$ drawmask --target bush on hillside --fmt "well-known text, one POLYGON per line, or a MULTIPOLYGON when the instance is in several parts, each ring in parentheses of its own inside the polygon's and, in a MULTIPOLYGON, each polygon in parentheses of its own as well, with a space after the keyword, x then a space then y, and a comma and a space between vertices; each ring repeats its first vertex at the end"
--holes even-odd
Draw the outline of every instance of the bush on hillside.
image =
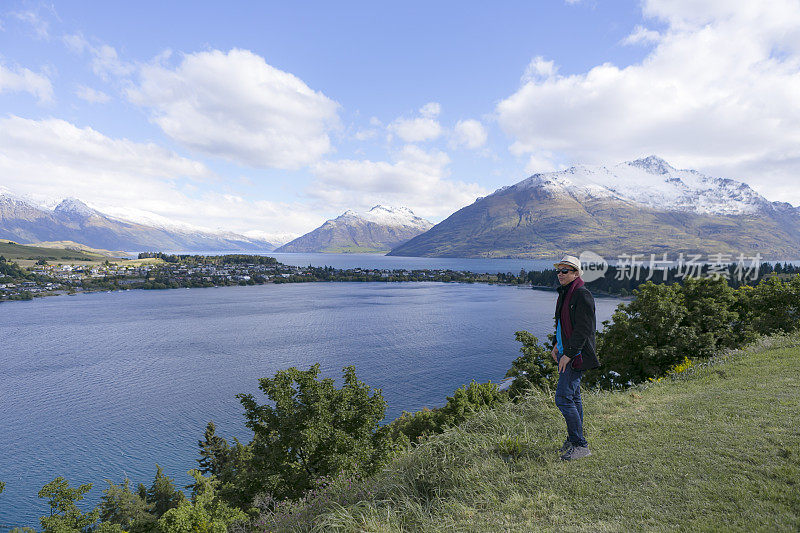
POLYGON ((756 287, 742 287, 741 292, 741 307, 746 309, 746 318, 753 333, 763 335, 768 335, 780 332, 787 333, 800 327, 800 275, 795 275, 785 281, 776 276, 765 277, 756 287))
POLYGON ((800 274, 784 281, 775 276, 765 278, 755 287, 743 286, 733 290, 724 278, 687 279, 683 285, 659 285, 649 282, 634 290, 635 300, 619 306, 612 316, 612 322, 604 321, 605 330, 598 334, 598 352, 602 367, 589 373, 586 380, 605 386, 624 385, 630 382, 636 383, 660 376, 685 358, 708 358, 721 350, 740 346, 759 335, 791 331, 800 327, 800 274))
POLYGON ((523 344, 520 350, 523 354, 514 360, 506 376, 515 378, 509 390, 509 396, 513 399, 521 397, 525 392, 533 390, 547 390, 554 389, 558 380, 558 368, 551 355, 551 351, 547 347, 540 343, 537 337, 526 331, 519 331, 515 333, 516 340, 523 344))
POLYGON ((462 386, 449 397, 444 407, 433 409, 423 409, 414 413, 404 411, 401 416, 386 426, 389 432, 390 437, 396 444, 415 443, 425 436, 443 432, 448 428, 459 424, 478 411, 492 408, 508 400, 507 393, 499 391, 496 384, 490 382, 486 383, 478 383, 473 380, 469 385, 462 386))
POLYGON ((305 372, 294 367, 277 372, 273 378, 261 378, 259 387, 269 400, 270 404, 259 404, 252 394, 237 395, 245 409, 246 424, 255 434, 249 446, 251 455, 248 466, 240 474, 239 482, 244 484, 244 492, 251 497, 267 493, 278 499, 299 497, 313 486, 318 479, 342 471, 369 474, 382 464, 390 450, 386 429, 378 426, 384 417, 385 401, 379 389, 373 389, 357 379, 353 366, 344 367, 343 387, 337 389, 332 378, 319 379, 320 367, 318 363, 305 372))

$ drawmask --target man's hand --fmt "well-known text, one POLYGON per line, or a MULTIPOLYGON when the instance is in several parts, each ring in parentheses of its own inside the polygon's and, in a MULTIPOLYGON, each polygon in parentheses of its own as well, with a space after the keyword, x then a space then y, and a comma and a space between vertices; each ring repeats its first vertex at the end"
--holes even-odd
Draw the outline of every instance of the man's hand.
POLYGON ((554 346, 551 352, 551 355, 555 362, 558 362, 558 349, 557 345, 555 346, 554 346))
POLYGON ((562 373, 564 372, 571 361, 571 358, 570 358, 566 356, 562 356, 558 363, 559 372, 562 373))

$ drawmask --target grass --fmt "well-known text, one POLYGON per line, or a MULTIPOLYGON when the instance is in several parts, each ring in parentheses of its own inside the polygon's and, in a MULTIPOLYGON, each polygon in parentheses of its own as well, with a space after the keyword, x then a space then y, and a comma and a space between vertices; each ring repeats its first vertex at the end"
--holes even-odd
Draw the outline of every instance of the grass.
MULTIPOLYGON (((462 425, 398 455, 383 473, 369 481, 375 497, 354 503, 344 497, 313 519, 317 530, 393 532, 400 531, 796 531, 800 528, 800 339, 800 334, 768 338, 741 350, 687 368, 662 381, 615 392, 584 391, 586 435, 594 455, 576 462, 561 462, 556 452, 565 437, 564 423, 549 394, 533 394, 520 404, 480 413, 462 425)), ((273 524, 273 529, 297 529, 289 525, 273 524)))
POLYGON ((2 255, 8 260, 12 260, 16 261, 23 260, 34 262, 39 258, 44 258, 50 261, 57 261, 61 260, 66 261, 94 261, 107 259, 107 257, 76 250, 69 250, 61 248, 54 248, 38 247, 30 245, 22 245, 3 239, 0 243, 0 255, 2 255))

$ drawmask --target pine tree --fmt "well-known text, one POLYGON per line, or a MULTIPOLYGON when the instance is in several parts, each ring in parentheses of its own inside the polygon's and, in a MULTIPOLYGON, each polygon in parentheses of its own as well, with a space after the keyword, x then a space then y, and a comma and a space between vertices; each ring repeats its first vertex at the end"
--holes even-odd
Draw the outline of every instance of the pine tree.
POLYGON ((164 474, 161 466, 156 463, 157 471, 153 483, 146 493, 146 502, 152 506, 152 512, 159 518, 167 511, 178 506, 185 497, 183 493, 177 490, 174 485, 173 480, 164 474))
POLYGON ((200 472, 204 474, 211 474, 218 477, 223 471, 228 460, 229 448, 227 441, 216 434, 216 428, 214 422, 210 420, 204 434, 204 440, 197 441, 200 448, 200 457, 198 460, 200 472))

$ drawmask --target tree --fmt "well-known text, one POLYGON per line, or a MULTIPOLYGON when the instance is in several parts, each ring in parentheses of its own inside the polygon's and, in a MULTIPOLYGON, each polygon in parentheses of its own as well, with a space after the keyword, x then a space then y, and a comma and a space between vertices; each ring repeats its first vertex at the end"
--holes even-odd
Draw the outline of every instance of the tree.
POLYGON ((513 399, 521 396, 525 391, 534 390, 547 390, 554 389, 558 380, 558 369, 552 358, 550 350, 540 343, 537 337, 526 331, 519 331, 514 334, 517 341, 523 344, 520 350, 523 354, 514 360, 506 376, 515 378, 509 390, 509 396, 513 399))
POLYGON ((377 426, 384 417, 386 403, 379 389, 373 389, 358 380, 353 365, 343 368, 344 385, 337 389, 332 378, 319 379, 320 367, 317 363, 305 372, 294 367, 276 373, 273 378, 261 378, 259 388, 275 405, 260 405, 250 393, 237 395, 245 409, 246 425, 254 431, 254 438, 250 446, 252 454, 247 491, 251 497, 259 493, 270 492, 276 499, 298 497, 313 486, 319 478, 339 472, 373 472, 382 462, 390 449, 386 433, 377 426))
POLYGON ((693 349, 694 330, 685 322, 688 312, 681 286, 676 284, 668 285, 648 282, 633 291, 635 299, 629 303, 619 305, 612 316, 612 322, 604 321, 605 330, 597 335, 597 349, 602 368, 588 372, 587 381, 599 381, 606 385, 640 382, 660 374, 689 354, 688 350, 693 349))
POLYGON ((184 494, 176 489, 172 479, 165 475, 161 466, 156 463, 157 471, 153 483, 146 493, 146 503, 152 505, 152 512, 159 518, 167 511, 178 506, 181 501, 185 498, 184 494))
POLYGON ((789 279, 785 281, 776 276, 765 277, 754 287, 744 287, 740 288, 744 308, 747 310, 749 320, 755 333, 768 335, 777 332, 788 332, 800 327, 800 275, 796 274, 789 279))
POLYGON ((204 440, 198 441, 198 445, 200 448, 199 471, 203 474, 211 474, 218 477, 225 467, 228 460, 229 451, 229 447, 226 440, 216 434, 216 427, 213 421, 209 421, 204 434, 204 440))
POLYGON ((721 349, 739 345, 746 335, 744 326, 739 319, 739 314, 736 309, 737 293, 722 276, 714 278, 691 278, 686 280, 681 290, 687 309, 687 313, 683 320, 683 326, 692 330, 691 347, 687 347, 687 357, 709 357, 721 349))
POLYGON ((197 532, 220 533, 226 533, 228 525, 235 520, 246 520, 247 514, 231 506, 216 494, 217 481, 213 476, 205 477, 197 470, 192 470, 188 473, 196 480, 193 484, 194 490, 190 501, 185 499, 175 508, 171 509, 164 514, 158 522, 158 529, 165 533, 192 533, 197 532))
POLYGON ((216 490, 220 497, 238 507, 244 507, 248 505, 250 496, 240 479, 240 474, 247 470, 252 457, 249 445, 243 445, 234 437, 233 445, 229 446, 226 440, 216 434, 216 427, 212 420, 207 424, 203 440, 197 441, 200 449, 199 470, 202 474, 212 474, 218 483, 216 490))
POLYGON ((40 523, 45 533, 64 533, 84 530, 94 524, 98 520, 99 512, 96 508, 86 514, 77 507, 76 502, 82 500, 84 496, 92 487, 91 483, 81 485, 76 488, 70 487, 68 481, 64 478, 59 476, 42 488, 38 493, 38 498, 49 498, 50 515, 40 517, 40 523))
POLYGON ((100 519, 110 524, 118 524, 128 532, 145 532, 150 531, 155 527, 156 517, 151 514, 152 506, 146 502, 146 491, 144 498, 141 494, 132 492, 130 486, 130 480, 126 478, 122 484, 117 485, 106 479, 108 487, 104 492, 99 505, 100 519))

